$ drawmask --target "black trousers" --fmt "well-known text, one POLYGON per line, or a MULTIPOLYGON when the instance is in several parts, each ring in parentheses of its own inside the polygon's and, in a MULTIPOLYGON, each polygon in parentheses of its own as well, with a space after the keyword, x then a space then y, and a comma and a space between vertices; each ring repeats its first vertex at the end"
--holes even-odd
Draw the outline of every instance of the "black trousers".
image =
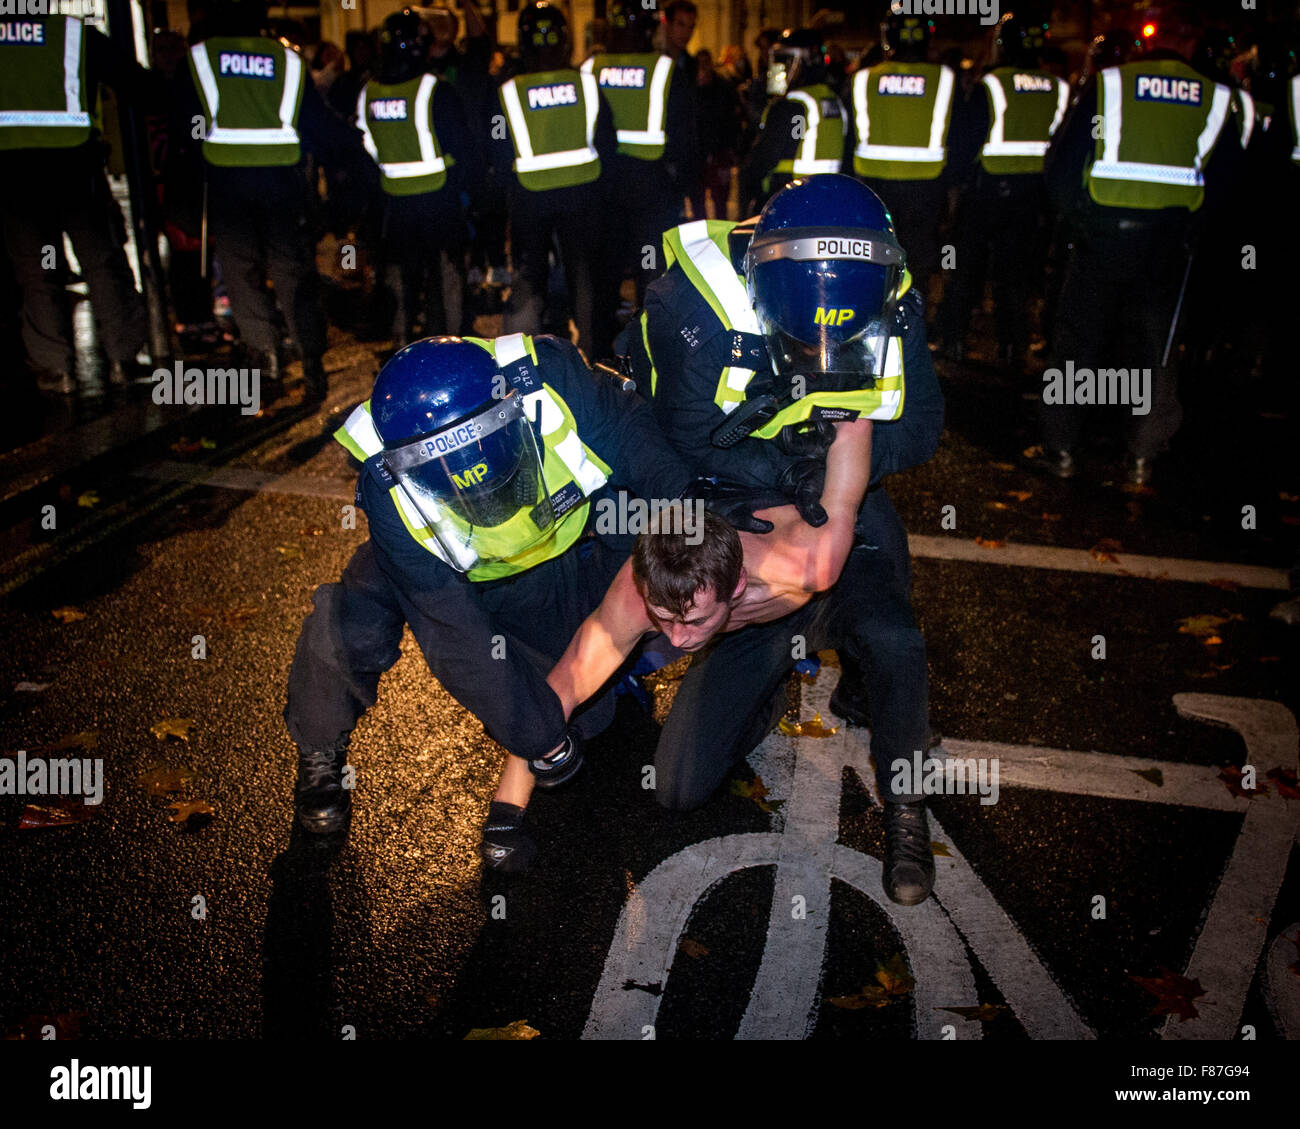
POLYGON ((930 279, 940 264, 939 231, 947 212, 947 185, 943 176, 927 181, 887 180, 865 177, 859 178, 882 198, 893 219, 898 240, 906 253, 907 266, 915 286, 928 303, 930 279))
POLYGON ((981 303, 985 279, 991 281, 996 312, 996 333, 1000 349, 1010 348, 1021 357, 1029 345, 1029 310, 1034 296, 1042 291, 1045 253, 1046 200, 1041 176, 981 177, 959 206, 953 236, 958 259, 938 317, 945 343, 954 344, 965 340, 973 308, 981 303))
POLYGON ((513 268, 511 292, 504 309, 502 327, 504 333, 540 333, 546 302, 550 252, 557 242, 579 339, 578 344, 591 360, 595 360, 594 312, 595 292, 603 226, 597 182, 536 193, 515 185, 510 194, 510 234, 513 268))
MULTIPOLYGON (((1168 366, 1161 363, 1187 260, 1182 230, 1171 225, 1120 228, 1076 237, 1063 281, 1054 327, 1049 367, 1065 371, 1069 361, 1077 368, 1151 369, 1151 399, 1148 414, 1134 415, 1128 407, 1123 408, 1129 454, 1133 457, 1155 457, 1166 450, 1182 421, 1173 356, 1168 366)), ((1043 404, 1041 410, 1044 446, 1051 451, 1076 450, 1087 418, 1100 412, 1097 406, 1043 404)))
POLYGON ((75 359, 71 309, 63 266, 63 234, 67 232, 89 290, 99 339, 110 361, 131 362, 148 338, 147 312, 123 250, 126 234, 121 211, 111 193, 100 152, 92 143, 67 150, 15 150, 6 154, 0 164, 0 204, 6 248, 22 295, 22 337, 31 362, 54 372, 73 372, 75 359))
MULTIPOLYGON (((460 598, 477 600, 487 615, 472 628, 431 619, 387 578, 378 563, 370 540, 357 549, 339 582, 320 586, 313 595, 314 608, 303 624, 289 676, 285 720, 291 737, 301 749, 335 749, 343 747, 360 718, 376 701, 380 677, 398 660, 404 624, 409 624, 431 671, 464 707, 477 716, 490 736, 513 753, 533 760, 552 750, 565 734, 558 702, 542 682, 586 616, 597 606, 626 556, 595 539, 584 539, 564 554, 514 577, 474 584, 460 598), (518 663, 529 663, 538 677, 528 679, 510 676, 518 663), (495 634, 503 637, 505 660, 496 646, 495 634), (543 720, 552 715, 559 719, 553 728, 543 720)), ((612 690, 574 714, 570 724, 586 739, 602 731, 614 718, 612 690)))
POLYGON ((881 795, 899 803, 915 800, 918 794, 892 793, 893 761, 925 749, 928 720, 928 677, 924 639, 916 625, 910 603, 911 570, 905 531, 887 494, 879 488, 868 495, 858 525, 858 539, 835 586, 784 618, 721 636, 716 645, 694 660, 683 680, 661 735, 655 757, 656 799, 669 809, 688 810, 702 805, 741 759, 762 741, 784 709, 785 697, 779 690, 793 665, 796 637, 802 636, 805 654, 832 647, 863 671, 872 712, 871 746, 881 795))
POLYGON ((458 194, 448 186, 437 192, 385 198, 382 245, 386 282, 398 299, 394 322, 395 332, 412 341, 415 322, 422 322, 424 336, 459 335, 464 329, 467 229, 458 194))
POLYGON ((322 305, 320 281, 315 265, 315 242, 308 219, 308 186, 299 168, 207 168, 209 224, 224 283, 244 344, 266 354, 279 347, 279 332, 275 315, 277 302, 305 359, 319 359, 326 348, 326 323, 322 305), (266 287, 268 277, 274 286, 274 294, 266 287))

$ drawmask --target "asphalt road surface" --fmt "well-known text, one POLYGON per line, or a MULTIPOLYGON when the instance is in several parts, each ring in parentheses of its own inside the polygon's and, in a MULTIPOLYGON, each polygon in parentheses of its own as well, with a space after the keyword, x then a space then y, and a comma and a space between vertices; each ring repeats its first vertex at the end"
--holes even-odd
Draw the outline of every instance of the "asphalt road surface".
MULTIPOLYGON (((869 784, 867 732, 841 726, 828 736, 773 734, 700 811, 669 814, 643 785, 658 725, 629 695, 573 785, 535 800, 529 817, 542 848, 533 874, 485 879, 475 847, 502 753, 430 676, 410 638, 352 741, 355 817, 344 842, 318 842, 291 827, 295 752, 281 721, 288 665, 314 587, 335 578, 366 535, 364 515, 347 527, 356 468, 328 434, 370 387, 372 348, 337 335, 327 358, 334 390, 323 410, 306 411, 284 396, 251 420, 231 408, 168 417, 128 447, 89 423, 46 441, 51 476, 30 475, 0 503, 0 751, 103 761, 104 801, 70 826, 24 827, 40 797, 0 795, 0 1023, 10 1036, 106 1038, 451 1038, 521 1023, 547 1039, 1292 1039, 1300 1036, 1300 861, 1297 851, 1297 628, 1279 617, 1300 538, 1294 417, 1249 389, 1229 408, 1187 385, 1191 418, 1153 491, 1127 492, 1103 414, 1081 479, 1061 484, 1027 468, 1034 392, 974 359, 940 369, 950 413, 939 456, 889 485, 913 539, 916 608, 928 642, 934 720, 948 758, 998 772, 995 804, 973 794, 936 796, 930 805, 938 875, 935 897, 917 908, 894 907, 880 889, 883 826, 869 784), (83 442, 103 457, 77 464, 83 442)), ((816 676, 798 683, 790 718, 838 725, 825 704, 839 674, 829 653, 816 676)), ((653 687, 660 711, 673 693, 668 676, 653 687)))

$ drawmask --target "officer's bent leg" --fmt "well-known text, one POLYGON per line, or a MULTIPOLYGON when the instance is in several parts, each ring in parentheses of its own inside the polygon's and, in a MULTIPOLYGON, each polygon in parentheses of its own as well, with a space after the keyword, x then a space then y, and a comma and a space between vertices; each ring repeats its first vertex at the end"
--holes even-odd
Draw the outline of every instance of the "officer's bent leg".
POLYGON ((222 277, 243 344, 264 353, 279 349, 279 335, 274 323, 274 300, 266 286, 266 260, 254 211, 255 204, 243 196, 236 179, 223 175, 228 171, 209 169, 209 222, 222 277))
POLYGON ((314 608, 304 623, 289 676, 288 697, 284 715, 290 735, 301 749, 324 750, 342 748, 363 713, 375 703, 380 676, 398 660, 404 620, 394 593, 375 562, 371 543, 367 541, 356 551, 339 582, 320 586, 313 595, 314 608))

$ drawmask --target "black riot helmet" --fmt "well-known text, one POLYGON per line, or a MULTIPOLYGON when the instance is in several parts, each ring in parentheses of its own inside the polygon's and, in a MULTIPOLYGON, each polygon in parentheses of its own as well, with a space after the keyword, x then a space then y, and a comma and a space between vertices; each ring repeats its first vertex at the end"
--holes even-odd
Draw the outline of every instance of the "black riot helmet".
POLYGON ((996 35, 997 56, 1003 65, 1027 69, 1039 66, 1048 35, 1048 27, 1046 21, 1007 12, 998 23, 996 35))
POLYGON ((1190 62, 1195 69, 1218 82, 1231 84, 1232 80, 1230 69, 1237 52, 1237 41, 1226 29, 1215 27, 1206 28, 1198 41, 1190 62))
POLYGON ((560 8, 547 0, 535 0, 519 13, 517 29, 518 48, 526 71, 543 71, 563 68, 569 66, 571 49, 567 19, 560 8))
POLYGON ((930 22, 923 16, 904 14, 901 0, 893 0, 881 27, 881 37, 886 49, 887 58, 901 62, 923 62, 927 59, 931 33, 930 22))
POLYGON ((424 71, 430 35, 427 27, 419 15, 409 7, 386 17, 380 33, 381 61, 379 71, 380 81, 387 83, 397 83, 405 81, 424 71))
POLYGON ((1291 78, 1297 73, 1297 53, 1295 47, 1289 46, 1285 37, 1271 36, 1256 45, 1252 62, 1248 72, 1250 93, 1260 103, 1276 112, 1284 113, 1289 100, 1289 86, 1291 78))
POLYGON ((1134 33, 1126 28, 1119 26, 1093 38, 1088 51, 1085 74, 1094 75, 1107 68, 1124 64, 1133 56, 1137 47, 1137 39, 1134 33))
POLYGON ((205 26, 209 35, 260 37, 266 33, 268 20, 266 0, 215 0, 211 7, 205 26))
POLYGON ((659 13, 653 6, 648 9, 638 0, 608 0, 606 8, 606 20, 609 29, 608 40, 608 50, 612 53, 644 53, 652 50, 652 41, 659 22, 659 13))
POLYGON ((815 29, 786 29, 770 49, 767 77, 767 94, 782 96, 790 90, 825 82, 827 71, 827 49, 822 32, 815 29))

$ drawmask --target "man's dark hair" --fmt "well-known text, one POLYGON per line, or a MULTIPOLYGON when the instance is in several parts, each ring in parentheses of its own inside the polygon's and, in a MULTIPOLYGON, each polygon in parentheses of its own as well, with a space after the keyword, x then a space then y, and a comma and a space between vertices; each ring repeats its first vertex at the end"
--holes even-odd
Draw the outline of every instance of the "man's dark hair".
POLYGON ((738 584, 743 564, 743 553, 737 531, 721 518, 705 510, 701 539, 698 544, 688 544, 685 532, 657 532, 659 515, 654 515, 650 531, 638 535, 632 556, 634 582, 642 597, 652 606, 668 610, 676 616, 685 616, 701 590, 712 590, 720 601, 728 601, 738 584))
POLYGON ((671 23, 678 13, 682 13, 699 16, 696 4, 689 0, 671 0, 664 10, 664 19, 666 23, 671 23))

